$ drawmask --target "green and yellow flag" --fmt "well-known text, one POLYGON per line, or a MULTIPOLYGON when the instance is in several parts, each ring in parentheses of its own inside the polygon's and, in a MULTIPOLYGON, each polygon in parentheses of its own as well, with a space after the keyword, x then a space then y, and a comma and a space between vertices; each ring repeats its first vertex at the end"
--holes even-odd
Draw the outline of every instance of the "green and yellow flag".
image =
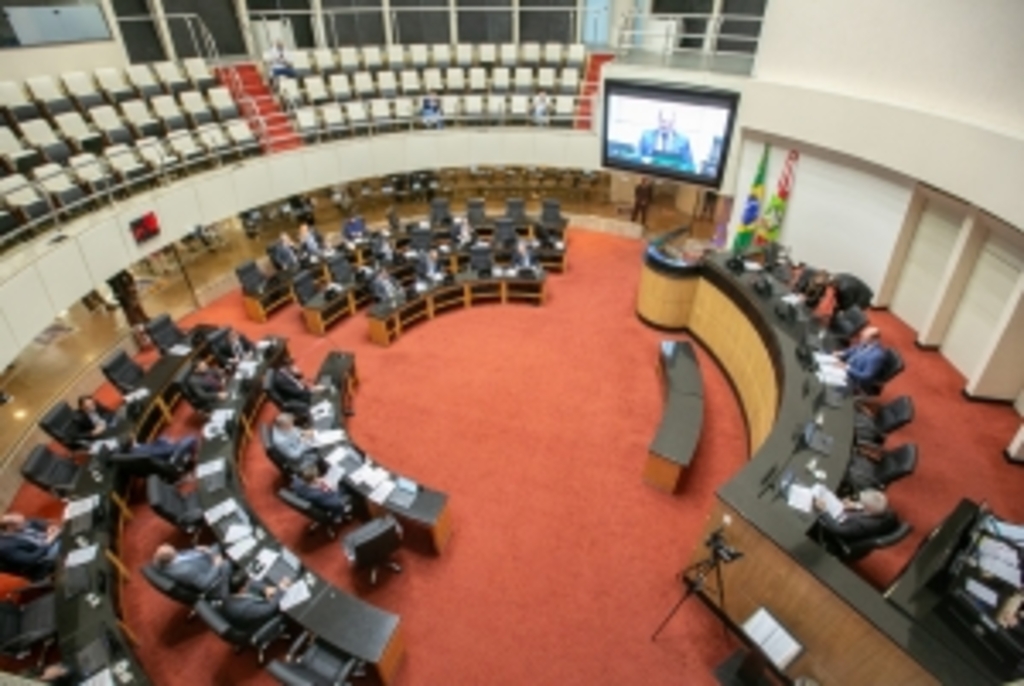
POLYGON ((757 171, 741 219, 742 223, 735 234, 732 247, 736 252, 746 249, 753 241, 758 223, 760 218, 765 191, 765 184, 770 146, 765 144, 757 171))
POLYGON ((764 210, 764 215, 756 239, 757 244, 777 242, 780 236, 782 226, 794 180, 796 164, 799 158, 799 151, 793 150, 788 153, 784 167, 780 175, 776 191, 764 210))

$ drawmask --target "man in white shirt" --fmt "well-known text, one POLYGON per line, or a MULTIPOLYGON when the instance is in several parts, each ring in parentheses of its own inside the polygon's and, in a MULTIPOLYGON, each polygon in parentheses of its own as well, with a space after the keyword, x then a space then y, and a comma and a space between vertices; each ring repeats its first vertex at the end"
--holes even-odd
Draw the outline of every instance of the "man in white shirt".
POLYGON ((277 80, 279 77, 284 76, 295 79, 297 75, 287 55, 287 53, 281 41, 277 41, 274 46, 265 55, 265 60, 270 70, 272 79, 277 80))
POLYGON ((549 123, 550 109, 550 101, 545 91, 538 91, 533 103, 533 115, 534 123, 539 126, 545 126, 549 123))

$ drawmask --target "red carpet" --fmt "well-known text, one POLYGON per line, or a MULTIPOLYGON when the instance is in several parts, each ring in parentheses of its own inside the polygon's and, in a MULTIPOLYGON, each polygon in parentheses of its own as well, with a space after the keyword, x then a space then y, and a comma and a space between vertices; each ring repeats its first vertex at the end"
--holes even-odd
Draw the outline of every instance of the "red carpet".
MULTIPOLYGON (((439 558, 401 552, 405 571, 372 590, 354 583, 336 542, 304 531, 305 522, 275 498, 276 472, 255 442, 244 456, 243 467, 250 502, 272 530, 321 575, 402 616, 408 655, 396 682, 402 686, 449 684, 712 684, 710 670, 734 648, 707 610, 696 601, 684 607, 655 644, 648 637, 680 595, 674 577, 697 544, 715 488, 744 464, 745 437, 739 407, 724 377, 707 354, 700 351, 707 401, 704 436, 683 494, 670 498, 644 485, 639 476, 663 401, 655 367, 659 334, 642 326, 633 314, 642 245, 635 241, 575 230, 570 237, 570 270, 549 280, 549 301, 544 307, 488 306, 446 315, 411 331, 387 350, 368 344, 364 315, 343 323, 322 339, 305 333, 296 308, 285 308, 264 326, 244 320, 239 295, 232 294, 185 321, 233 324, 253 336, 271 333, 286 336, 301 367, 312 372, 330 349, 354 350, 361 379, 351 427, 358 442, 381 462, 449 494, 455 535, 439 558)), ((919 441, 922 460, 917 474, 890 490, 895 507, 916 526, 914 539, 869 557, 861 566, 870 578, 885 582, 912 553, 917 542, 964 495, 989 500, 1003 515, 1024 522, 1024 511, 1012 495, 1021 472, 1004 464, 999 453, 1019 420, 1009 407, 967 403, 958 394, 963 381, 939 355, 913 349, 911 333, 890 314, 871 315, 906 356, 908 369, 885 395, 911 392, 918 402, 918 419, 892 439, 919 441)), ((125 593, 127 620, 140 639, 142 663, 160 685, 270 684, 252 654, 236 655, 196 621, 184 623, 186 610, 154 592, 137 573, 125 593)), ((140 504, 127 531, 124 559, 135 570, 173 530, 140 504)), ((172 433, 183 431, 190 411, 180 406, 172 433)), ((18 505, 39 504, 29 486, 18 505)))
POLYGON ((274 152, 292 149, 302 146, 302 140, 294 130, 290 118, 281 108, 256 65, 252 64, 239 64, 232 67, 217 68, 215 72, 220 82, 228 88, 239 107, 239 112, 247 119, 263 146, 265 152, 274 152))

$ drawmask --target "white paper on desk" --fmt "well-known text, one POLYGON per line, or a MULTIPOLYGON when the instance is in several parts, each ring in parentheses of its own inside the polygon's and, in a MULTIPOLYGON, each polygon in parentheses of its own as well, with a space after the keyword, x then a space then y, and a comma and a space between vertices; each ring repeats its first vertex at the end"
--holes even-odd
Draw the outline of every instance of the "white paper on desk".
POLYGON ((204 515, 208 523, 213 524, 237 509, 237 504, 233 498, 228 498, 205 512, 204 515))
POLYGON ((98 493, 94 495, 84 498, 68 502, 65 508, 64 515, 64 521, 68 521, 82 515, 93 511, 99 504, 99 498, 98 493))
POLYGON ((979 565, 982 570, 988 574, 1004 581, 1015 588, 1021 587, 1021 573, 1017 565, 1009 562, 1001 558, 982 555, 979 558, 979 565))
POLYGON ((323 479, 332 489, 337 489, 340 481, 345 476, 345 470, 339 463, 332 463, 323 477, 323 479))
POLYGON ((375 470, 371 463, 365 463, 353 472, 349 477, 352 482, 358 485, 366 482, 375 472, 375 470))
POLYGON ((224 458, 217 458, 198 465, 196 469, 196 474, 197 478, 202 478, 225 470, 225 462, 224 458))
POLYGON ((211 440, 218 438, 224 435, 224 428, 223 424, 213 422, 212 420, 203 425, 202 432, 204 439, 211 440))
POLYGON ((780 669, 785 669, 800 652, 801 646, 777 621, 765 608, 759 608, 743 625, 743 629, 750 639, 757 644, 769 659, 780 669))
POLYGON ((792 483, 787 490, 787 503, 792 508, 805 513, 812 512, 814 494, 813 489, 800 484, 792 483))
POLYGON ((389 479, 380 483, 368 496, 370 500, 378 504, 383 504, 391 493, 395 490, 396 486, 395 482, 389 479))
POLYGON ((329 430, 320 430, 316 431, 313 440, 314 446, 320 447, 336 444, 346 439, 346 433, 341 429, 333 429, 329 430))
POLYGON ((310 415, 314 420, 333 416, 333 406, 329 400, 322 400, 310 408, 310 415))
POLYGON ((763 267, 760 263, 752 261, 744 261, 743 265, 746 271, 755 272, 759 272, 763 270, 763 267))
POLYGON ((228 557, 237 562, 251 551, 257 544, 256 538, 249 536, 237 541, 225 550, 228 557))
POLYGON ((255 344, 256 349, 262 352, 263 351, 269 348, 273 345, 273 341, 266 339, 262 339, 255 344))
POLYGON ((258 365, 258 361, 249 360, 239 362, 235 374, 236 378, 243 379, 251 378, 255 375, 258 365))
POLYGON ((325 458, 325 462, 329 464, 340 464, 352 452, 348 445, 342 445, 333 449, 329 455, 325 458))
POLYGON ((235 410, 230 408, 221 408, 213 411, 210 416, 210 421, 222 425, 233 418, 235 414, 235 410))
POLYGON ((280 556, 280 553, 274 550, 264 549, 257 554, 257 568, 261 571, 253 574, 253 579, 260 580, 268 573, 270 569, 280 556))
POLYGON ((139 388, 124 395, 124 400, 127 402, 132 402, 144 399, 150 396, 150 391, 146 388, 139 388))
POLYGON ((982 602, 992 607, 996 607, 998 603, 998 594, 988 587, 974 579, 967 579, 965 586, 966 591, 982 602))
POLYGON ((842 519, 845 513, 845 507, 842 501, 830 490, 822 484, 815 484, 812 488, 812 497, 822 500, 824 504, 826 512, 838 521, 842 519))
POLYGON ((247 537, 250 537, 252 533, 252 529, 250 526, 243 524, 230 524, 224 536, 225 543, 232 544, 247 537))
POLYGON ((310 598, 311 594, 308 586, 302 579, 290 585, 285 591, 279 603, 280 610, 285 612, 304 602, 310 598))
POLYGON ((80 681, 80 686, 114 686, 115 682, 114 682, 111 670, 108 668, 104 668, 86 680, 80 681))
POLYGON ((803 297, 799 294, 793 293, 784 295, 779 299, 784 303, 795 305, 803 303, 803 297))
POLYGON ((979 555, 986 557, 996 558, 1001 560, 1016 567, 1019 563, 1019 555, 1016 549, 1009 544, 1003 541, 985 536, 982 536, 979 542, 978 549, 979 555))
POLYGON ((103 439, 94 441, 90 443, 89 450, 90 455, 95 455, 106 449, 107 450, 114 450, 118 448, 118 443, 117 439, 110 438, 108 439, 103 439))
POLYGON ((848 380, 845 371, 823 368, 818 371, 816 375, 819 381, 824 384, 833 387, 846 388, 848 380))
POLYGON ((66 555, 64 566, 68 568, 86 564, 95 559, 98 551, 98 545, 94 544, 87 547, 73 550, 66 555))
POLYGON ((374 467, 364 480, 365 484, 372 489, 376 489, 379 485, 389 478, 390 475, 388 471, 379 467, 374 467))
POLYGON ((183 344, 178 344, 168 349, 168 353, 172 355, 179 356, 187 356, 192 352, 192 348, 190 346, 183 344))

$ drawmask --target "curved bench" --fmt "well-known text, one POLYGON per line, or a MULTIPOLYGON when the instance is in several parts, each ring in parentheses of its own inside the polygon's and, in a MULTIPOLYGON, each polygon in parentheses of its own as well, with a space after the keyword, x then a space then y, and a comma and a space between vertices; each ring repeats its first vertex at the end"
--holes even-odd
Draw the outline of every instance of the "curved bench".
POLYGON ((698 363, 692 345, 684 341, 666 341, 662 343, 659 359, 661 375, 664 383, 666 400, 662 418, 650 447, 644 470, 644 481, 656 488, 671 493, 679 488, 695 452, 700 437, 703 420, 704 403, 703 384, 698 363))

